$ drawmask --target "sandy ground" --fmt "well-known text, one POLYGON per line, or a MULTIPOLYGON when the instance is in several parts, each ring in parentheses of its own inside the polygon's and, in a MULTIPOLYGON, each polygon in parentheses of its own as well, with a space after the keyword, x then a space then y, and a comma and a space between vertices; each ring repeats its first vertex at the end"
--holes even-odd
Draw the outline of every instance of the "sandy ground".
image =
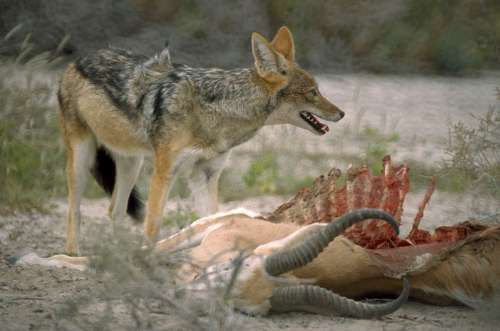
MULTIPOLYGON (((357 147, 343 137, 343 132, 361 127, 366 124, 378 124, 383 132, 399 132, 401 136, 395 155, 396 160, 403 160, 408 156, 414 159, 422 159, 430 163, 440 160, 443 155, 443 145, 446 140, 447 124, 459 120, 470 122, 470 112, 485 112, 489 105, 495 104, 494 88, 500 80, 500 74, 490 74, 484 77, 463 79, 411 77, 407 78, 385 77, 359 75, 323 76, 320 80, 321 88, 327 96, 348 112, 348 117, 329 134, 321 140, 301 131, 288 128, 267 128, 255 138, 255 143, 247 143, 237 148, 241 152, 254 151, 262 147, 262 140, 278 149, 288 149, 292 138, 303 149, 330 152, 339 150, 355 152, 357 147)), ((86 295, 91 297, 102 291, 101 284, 88 274, 76 271, 32 266, 12 266, 6 263, 6 258, 32 252, 45 256, 63 252, 64 242, 64 217, 67 205, 62 201, 54 201, 54 211, 51 215, 25 214, 0 217, 0 330, 46 330, 54 328, 55 315, 73 296, 86 295)), ((234 314, 235 324, 241 329, 256 330, 378 330, 500 330, 498 322, 486 319, 478 312, 465 307, 438 307, 409 302, 402 309, 391 315, 378 320, 362 320, 295 313, 258 318, 234 314)), ((422 226, 431 229, 437 226, 464 221, 471 217, 479 218, 499 213, 500 202, 470 194, 460 196, 436 192, 426 212, 422 226)), ((85 200, 82 207, 83 218, 82 237, 86 239, 99 224, 104 224, 109 229, 106 200, 85 200)), ((228 203, 221 207, 227 209, 242 206, 261 211, 271 211, 286 198, 269 196, 228 203)), ((411 193, 407 199, 402 232, 406 233, 422 193, 411 193)), ((154 325, 169 325, 172 315, 154 315, 154 325)), ((92 237, 83 242, 83 253, 90 254, 92 237)), ((141 233, 142 228, 127 221, 131 232, 141 233)), ((168 208, 173 209, 187 202, 170 201, 168 208)), ((118 323, 113 329, 120 330, 131 327, 118 323)), ((232 159, 229 168, 239 161, 232 159)), ((167 230, 163 229, 162 236, 166 235, 167 230)), ((67 325, 62 328, 76 329, 67 325)), ((314 177, 320 173, 310 173, 314 177)))
MULTIPOLYGON (((7 264, 5 259, 12 256, 19 256, 33 251, 42 256, 54 254, 62 251, 64 243, 64 212, 66 205, 61 201, 56 201, 54 214, 47 216, 37 214, 27 215, 18 215, 2 218, 0 230, 0 320, 2 330, 46 330, 54 328, 55 314, 63 308, 73 296, 98 296, 102 290, 100 282, 89 274, 67 269, 54 269, 36 266, 12 266, 7 264)), ((298 313, 274 315, 264 318, 251 317, 236 313, 233 317, 235 325, 250 330, 364 330, 368 328, 375 330, 437 330, 441 329, 466 330, 499 330, 495 321, 484 317, 481 313, 465 307, 439 307, 410 302, 401 309, 392 315, 376 320, 360 320, 338 317, 329 317, 298 313)), ((432 228, 439 224, 463 220, 459 215, 464 213, 474 198, 460 197, 438 193, 433 202, 429 207, 423 224, 425 228, 432 228), (452 205, 460 208, 448 208, 452 205)), ((85 240, 83 246, 84 253, 90 254, 90 234, 96 226, 103 225, 109 229, 109 222, 105 216, 108 203, 106 199, 84 201, 82 211, 85 219, 82 229, 82 233, 85 240)), ((265 197, 222 205, 224 209, 231 209, 236 205, 262 211, 268 210, 269 206, 275 206, 284 198, 276 197, 265 197)), ((408 222, 415 210, 413 204, 421 198, 418 194, 410 194, 404 219, 408 222)), ((168 325, 169 315, 160 315, 154 318, 155 323, 168 325)), ((140 232, 142 227, 127 221, 126 225, 133 232, 140 232)), ((183 202, 170 202, 169 207, 174 208, 183 202)), ((121 330, 126 326, 117 324, 115 330, 121 330)), ((165 236, 168 230, 164 228, 161 236, 165 236)), ((482 201, 486 204, 495 204, 491 201, 482 201)))

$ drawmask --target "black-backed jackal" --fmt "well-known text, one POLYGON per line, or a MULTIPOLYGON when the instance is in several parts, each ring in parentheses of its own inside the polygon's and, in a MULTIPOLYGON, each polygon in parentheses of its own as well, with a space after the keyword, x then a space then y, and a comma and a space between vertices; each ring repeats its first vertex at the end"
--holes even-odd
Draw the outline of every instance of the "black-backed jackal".
POLYGON ((327 133, 329 127, 319 121, 316 116, 329 121, 339 121, 345 114, 320 94, 316 81, 294 61, 295 51, 292 33, 283 26, 270 43, 258 33, 252 33, 251 42, 255 66, 250 68, 231 70, 196 68, 171 63, 167 49, 152 58, 135 55, 123 50, 107 49, 79 59, 68 67, 63 75, 58 95, 65 143, 67 147, 67 170, 69 203, 66 249, 69 254, 78 254, 81 196, 90 173, 111 196, 110 216, 113 221, 123 218, 127 212, 136 219, 143 219, 143 205, 134 188, 145 155, 152 154, 154 168, 150 183, 145 216, 145 235, 152 243, 156 240, 165 203, 173 180, 180 168, 192 168, 190 187, 201 215, 215 212, 217 208, 217 186, 219 176, 231 148, 248 140, 264 125, 291 124, 321 135, 327 133))

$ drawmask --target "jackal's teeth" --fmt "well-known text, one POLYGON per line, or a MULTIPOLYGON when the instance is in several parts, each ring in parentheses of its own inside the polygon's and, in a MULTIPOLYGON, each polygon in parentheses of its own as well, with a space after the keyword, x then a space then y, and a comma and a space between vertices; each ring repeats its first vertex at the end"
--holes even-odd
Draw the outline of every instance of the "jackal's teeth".
POLYGON ((310 125, 317 131, 323 134, 327 133, 329 130, 328 126, 322 123, 319 120, 318 121, 314 115, 306 111, 302 111, 301 113, 300 111, 300 116, 310 125))

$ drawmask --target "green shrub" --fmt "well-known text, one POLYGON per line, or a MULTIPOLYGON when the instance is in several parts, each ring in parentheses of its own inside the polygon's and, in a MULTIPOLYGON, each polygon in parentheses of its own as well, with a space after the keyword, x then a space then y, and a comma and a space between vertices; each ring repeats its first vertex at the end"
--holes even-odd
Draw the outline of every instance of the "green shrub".
POLYGON ((379 174, 382 170, 382 165, 381 161, 384 156, 392 153, 391 147, 393 143, 399 141, 400 136, 396 133, 384 134, 372 127, 365 127, 359 136, 362 142, 362 162, 370 167, 372 173, 379 174))
POLYGON ((169 211, 164 219, 164 223, 166 226, 170 226, 174 224, 181 229, 187 226, 199 218, 199 215, 189 209, 179 208, 174 211, 169 211))
POLYGON ((277 153, 269 150, 263 152, 253 159, 247 170, 242 177, 248 191, 244 196, 253 196, 265 194, 287 195, 295 193, 302 188, 311 185, 314 178, 310 175, 297 175, 293 165, 297 163, 296 157, 304 159, 311 159, 311 157, 305 153, 298 153, 298 155, 290 155, 287 153, 277 153))
POLYGON ((447 156, 442 165, 441 170, 442 177, 450 179, 450 189, 458 189, 462 191, 466 189, 482 187, 494 195, 500 198, 500 109, 492 107, 486 113, 479 115, 473 115, 477 125, 471 127, 461 122, 459 122, 451 126, 446 150, 447 156))
POLYGON ((436 69, 442 72, 454 74, 458 74, 463 72, 468 69, 474 69, 479 67, 481 63, 481 57, 476 45, 469 32, 462 25, 454 24, 449 26, 447 30, 436 40, 433 49, 432 59, 435 65, 436 69))
POLYGON ((44 205, 48 198, 61 194, 64 189, 64 152, 59 136, 56 112, 47 101, 51 96, 53 92, 49 83, 38 86, 17 87, 8 85, 6 81, 12 72, 0 80, 0 98, 2 102, 0 109, 0 188, 0 209, 5 210, 32 208, 44 209, 44 205))
POLYGON ((278 164, 276 156, 273 152, 268 151, 264 153, 252 162, 248 170, 243 176, 243 180, 247 187, 252 188, 261 193, 274 194, 277 192, 278 184, 278 164))

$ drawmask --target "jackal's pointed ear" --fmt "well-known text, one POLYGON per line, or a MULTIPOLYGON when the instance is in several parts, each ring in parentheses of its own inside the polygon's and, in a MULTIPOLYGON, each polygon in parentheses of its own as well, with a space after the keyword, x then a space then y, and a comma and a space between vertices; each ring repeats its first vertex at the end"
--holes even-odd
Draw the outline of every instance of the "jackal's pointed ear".
POLYGON ((278 31, 272 41, 271 45, 274 49, 285 57, 288 61, 293 62, 295 58, 295 48, 294 43, 293 36, 290 30, 286 26, 282 26, 278 31))
POLYGON ((273 51, 271 46, 267 40, 261 35, 255 32, 252 35, 252 52, 254 57, 255 63, 256 68, 260 76, 264 77, 272 73, 277 72, 278 64, 277 54, 273 51))
POLYGON ((252 33, 252 50, 255 61, 255 65, 258 75, 266 81, 272 86, 271 90, 278 90, 286 85, 289 79, 289 71, 290 73, 288 62, 284 57, 284 56, 274 51, 269 42, 261 35, 257 33, 252 33))

